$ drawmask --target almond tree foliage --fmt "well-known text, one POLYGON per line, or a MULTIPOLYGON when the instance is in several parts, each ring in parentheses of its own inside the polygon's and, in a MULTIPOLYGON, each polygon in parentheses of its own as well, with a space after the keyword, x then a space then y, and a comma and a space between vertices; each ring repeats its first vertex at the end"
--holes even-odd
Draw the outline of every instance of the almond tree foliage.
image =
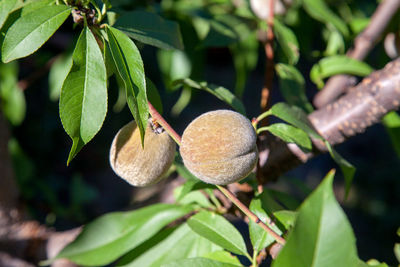
MULTIPOLYGON (((180 117, 197 91, 211 94, 227 106, 244 115, 248 114, 242 100, 247 92, 256 89, 246 86, 250 73, 265 60, 262 49, 267 42, 264 34, 273 30, 273 44, 274 58, 266 58, 275 63, 273 73, 283 100, 264 109, 253 122, 260 140, 260 163, 257 171, 241 182, 252 195, 246 206, 259 218, 254 221, 246 219, 223 203, 225 199, 214 186, 201 182, 185 168, 178 153, 170 173, 177 172, 185 181, 173 191, 174 203, 160 203, 129 211, 107 213, 85 225, 80 234, 56 255, 37 256, 43 266, 64 258, 81 266, 237 266, 316 266, 389 266, 382 262, 359 258, 353 230, 333 191, 334 170, 330 171, 313 191, 301 185, 305 193, 304 201, 300 202, 291 194, 259 187, 285 171, 319 153, 328 152, 341 171, 345 181, 345 196, 349 194, 356 169, 332 147, 382 119, 397 153, 400 149, 398 129, 400 118, 395 111, 400 104, 399 83, 400 64, 398 60, 389 63, 390 59, 398 56, 399 27, 396 1, 369 1, 275 0, 275 9, 271 11, 268 1, 189 0, 136 1, 110 0, 0 0, 0 44, 1 48, 0 79, 0 111, 13 127, 18 127, 31 114, 26 114, 25 90, 35 78, 20 81, 19 63, 37 56, 49 71, 49 99, 59 102, 59 117, 65 131, 72 141, 66 164, 80 160, 77 155, 100 131, 104 131, 103 122, 111 109, 120 112, 126 104, 141 133, 142 143, 149 117, 149 101, 159 113, 163 113, 163 96, 144 70, 151 68, 159 69, 166 92, 178 96, 171 110, 171 116, 180 117), (231 89, 204 80, 206 52, 229 50, 236 75, 231 89), (365 77, 355 89, 342 89, 343 99, 329 99, 331 103, 315 109, 309 98, 311 88, 326 90, 327 79, 340 74, 353 85, 354 76, 365 77), (375 31, 376 39, 363 41, 372 46, 384 37, 387 56, 381 56, 372 64, 363 57, 354 55, 363 39, 363 31, 375 31), (75 37, 72 48, 64 44, 64 51, 52 58, 42 54, 46 45, 64 31, 72 31, 75 37), (232 215, 248 223, 249 243, 231 222, 232 215), (147 46, 156 47, 154 61, 142 61, 142 54, 147 46), (259 226, 261 220, 286 241, 284 245, 259 226), (386 16, 372 15, 379 3, 386 16), (378 17, 387 19, 380 22, 381 28, 372 28, 378 17), (112 104, 108 98, 109 94, 118 94, 117 101, 112 104), (314 40, 325 46, 315 48, 314 40)), ((77 176, 72 191, 82 199, 93 193, 90 189, 78 191, 86 185, 77 176)), ((8 143, 10 153, 25 162, 23 151, 15 138, 8 143)), ((17 164, 16 175, 28 179, 33 166, 26 164, 17 164)), ((400 263, 400 245, 396 244, 393 251, 400 263)), ((254 98, 252 109, 258 108, 259 98, 254 98)))

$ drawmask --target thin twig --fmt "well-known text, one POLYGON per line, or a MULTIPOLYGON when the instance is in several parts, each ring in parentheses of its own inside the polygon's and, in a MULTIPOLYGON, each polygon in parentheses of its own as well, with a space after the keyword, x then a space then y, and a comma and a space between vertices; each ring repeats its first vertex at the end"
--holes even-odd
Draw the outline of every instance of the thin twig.
POLYGON ((286 243, 285 239, 278 234, 271 228, 268 226, 263 222, 240 201, 234 194, 224 187, 219 185, 215 186, 227 197, 243 212, 246 216, 257 224, 261 227, 267 232, 279 243, 283 245, 286 243))
POLYGON ((267 23, 268 27, 267 32, 267 39, 264 45, 264 47, 266 58, 266 66, 264 78, 264 83, 261 94, 261 100, 260 104, 262 112, 264 112, 268 109, 269 101, 271 93, 273 81, 274 69, 274 53, 273 48, 274 34, 273 30, 274 22, 274 0, 269 0, 269 15, 267 19, 267 23))
POLYGON ((149 111, 153 119, 155 119, 174 140, 179 146, 181 143, 181 139, 180 135, 176 133, 174 129, 169 125, 159 113, 148 100, 149 111))
MULTIPOLYGON (((359 60, 363 60, 373 48, 378 40, 381 38, 382 34, 394 15, 400 7, 400 0, 385 0, 381 2, 372 16, 369 24, 356 38, 354 42, 354 47, 347 52, 346 56, 359 60)), ((318 109, 333 101, 342 94, 349 88, 354 85, 356 81, 354 77, 349 75, 337 75, 330 78, 327 82, 323 90, 317 93, 313 101, 314 104, 318 109)))

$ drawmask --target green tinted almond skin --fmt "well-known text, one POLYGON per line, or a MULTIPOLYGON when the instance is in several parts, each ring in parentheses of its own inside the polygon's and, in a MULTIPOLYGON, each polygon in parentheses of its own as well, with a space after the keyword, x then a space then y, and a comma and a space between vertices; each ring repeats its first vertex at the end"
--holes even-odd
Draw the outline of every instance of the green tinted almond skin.
POLYGON ((134 186, 142 187, 154 184, 160 181, 165 173, 171 166, 175 156, 176 144, 165 131, 159 134, 154 132, 149 123, 147 127, 144 140, 144 149, 142 148, 139 130, 136 123, 133 121, 123 127, 115 136, 110 149, 110 163, 112 168, 116 174, 129 183, 134 186))
POLYGON ((256 144, 257 137, 254 129, 250 121, 242 115, 236 112, 228 110, 217 110, 203 114, 190 123, 183 133, 180 151, 183 161, 188 170, 201 180, 207 183, 213 184, 224 185, 236 182, 246 177, 254 168, 258 159, 258 152, 256 144))

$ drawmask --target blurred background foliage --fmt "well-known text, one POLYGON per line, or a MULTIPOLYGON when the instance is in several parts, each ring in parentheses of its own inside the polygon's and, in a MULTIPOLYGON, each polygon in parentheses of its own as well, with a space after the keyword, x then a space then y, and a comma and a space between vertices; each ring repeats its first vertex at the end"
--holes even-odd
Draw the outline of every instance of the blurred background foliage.
MULTIPOLYGON (((109 111, 101 131, 67 167, 66 163, 71 142, 63 129, 58 114, 58 100, 61 84, 71 65, 71 51, 77 35, 72 20, 68 19, 61 29, 35 54, 19 61, 0 65, 0 97, 2 110, 12 126, 12 139, 9 144, 22 202, 33 218, 61 231, 85 223, 106 212, 142 206, 144 198, 153 201, 154 188, 140 190, 131 187, 112 172, 108 162, 108 151, 113 137, 120 127, 132 119, 119 86, 120 82, 112 78, 109 85, 109 111), (49 69, 49 60, 54 64, 49 69)), ((266 23, 254 15, 247 0, 174 0, 150 1, 112 0, 113 12, 108 12, 108 20, 111 24, 116 15, 144 10, 158 13, 164 18, 179 23, 184 50, 163 50, 137 42, 143 58, 146 74, 156 85, 162 100, 163 114, 179 134, 191 120, 205 111, 230 107, 217 97, 233 97, 223 90, 228 90, 243 101, 247 117, 252 118, 260 114, 259 101, 264 78, 265 56, 261 40, 265 39, 266 23), (206 91, 222 92, 216 97, 206 91)), ((276 66, 272 102, 285 101, 299 106, 309 113, 313 110, 310 101, 326 77, 336 74, 335 66, 343 66, 343 55, 350 48, 355 38, 366 26, 380 1, 368 0, 325 1, 319 0, 284 0, 280 11, 276 10, 275 31, 276 41, 274 45, 276 66)), ((338 151, 356 167, 357 171, 349 198, 343 202, 344 183, 342 178, 336 179, 336 191, 355 231, 360 257, 365 260, 371 257, 394 264, 393 246, 400 220, 400 201, 399 118, 395 112, 385 118, 386 129, 382 124, 373 126, 364 133, 339 146, 338 151)), ((271 189, 289 193, 299 200, 303 200, 308 192, 317 185, 327 171, 336 166, 328 155, 321 155, 285 175, 276 183, 270 185, 271 189)), ((390 59, 381 40, 365 61, 348 63, 348 73, 364 77, 373 70, 382 68, 390 59)), ((385 34, 390 32, 398 36, 400 14, 396 14, 385 34)), ((167 186, 165 182, 154 187, 167 186)), ((168 181, 177 176, 174 172, 168 181)))

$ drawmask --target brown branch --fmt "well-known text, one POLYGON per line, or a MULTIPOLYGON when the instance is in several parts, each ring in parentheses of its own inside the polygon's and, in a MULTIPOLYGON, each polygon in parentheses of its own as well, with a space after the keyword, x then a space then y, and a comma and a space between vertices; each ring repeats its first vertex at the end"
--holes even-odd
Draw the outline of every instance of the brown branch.
MULTIPOLYGON (((380 4, 372 16, 369 24, 364 31, 361 32, 356 38, 354 42, 354 47, 347 52, 346 56, 359 60, 363 60, 375 45, 382 35, 387 26, 394 15, 400 7, 400 1, 396 0, 383 0, 380 4)), ((330 78, 327 82, 323 90, 316 94, 313 102, 316 107, 320 108, 333 101, 347 90, 346 89, 354 85, 355 81, 354 77, 347 75, 337 75, 330 78)))
MULTIPOLYGON (((361 83, 349 90, 349 92, 336 101, 310 114, 309 118, 317 131, 333 145, 342 143, 349 138, 363 132, 370 126, 380 121, 381 118, 390 111, 397 110, 400 104, 400 58, 387 64, 384 69, 374 72, 369 76, 363 79, 361 83)), ((319 141, 313 140, 315 150, 311 153, 305 154, 294 144, 287 145, 282 141, 271 136, 266 136, 261 145, 260 158, 264 176, 270 178, 263 181, 265 183, 276 178, 285 172, 308 160, 315 155, 325 151, 325 146, 319 141)))
POLYGON ((267 38, 264 44, 264 48, 266 57, 266 67, 264 77, 264 83, 261 94, 261 100, 260 105, 262 112, 265 112, 268 108, 270 96, 272 88, 274 71, 274 53, 273 48, 274 34, 273 30, 274 22, 274 0, 269 0, 269 15, 267 19, 267 23, 268 27, 267 32, 267 38))
POLYGON ((250 211, 234 194, 224 187, 222 186, 216 185, 219 190, 237 206, 246 216, 257 224, 268 233, 280 244, 284 245, 286 241, 285 240, 285 239, 278 234, 271 228, 268 226, 257 217, 257 215, 250 211))

